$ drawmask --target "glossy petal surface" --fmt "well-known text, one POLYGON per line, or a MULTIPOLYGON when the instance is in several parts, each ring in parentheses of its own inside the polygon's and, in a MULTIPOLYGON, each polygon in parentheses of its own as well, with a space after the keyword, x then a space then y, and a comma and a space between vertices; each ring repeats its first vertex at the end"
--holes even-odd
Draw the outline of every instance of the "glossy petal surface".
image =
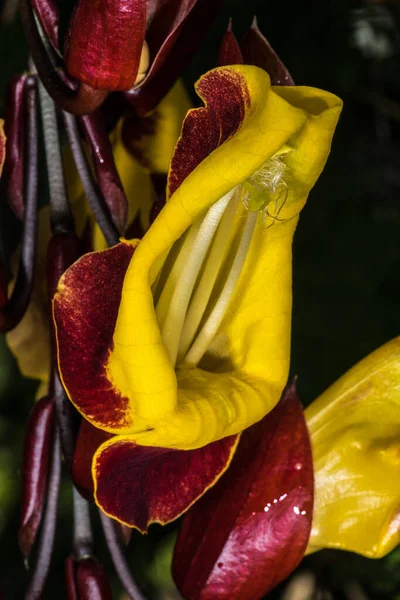
POLYGON ((315 478, 315 507, 312 530, 308 548, 308 553, 323 548, 337 548, 356 552, 371 557, 381 557, 394 548, 400 541, 400 493, 398 484, 400 472, 400 338, 396 338, 369 355, 350 370, 308 407, 305 413, 313 450, 315 478))
POLYGON ((188 451, 160 448, 138 446, 128 437, 114 437, 102 445, 96 453, 93 462, 93 477, 95 484, 95 496, 96 502, 106 514, 130 526, 146 533, 148 525, 155 522, 165 524, 175 519, 188 509, 207 489, 211 487, 228 467, 238 442, 238 436, 230 436, 199 449, 188 451))
POLYGON ((72 76, 96 89, 115 90, 128 90, 134 85, 139 67, 146 26, 146 0, 99 0, 94 9, 92 0, 79 0, 76 4, 69 28, 65 54, 65 60, 68 71, 72 76))
POLYGON ((261 421, 244 432, 230 467, 217 484, 185 514, 175 549, 173 561, 173 576, 185 600, 230 600, 237 597, 243 600, 258 600, 292 571, 303 557, 311 527, 313 496, 313 478, 311 448, 301 405, 296 396, 294 386, 289 386, 275 409, 261 421))

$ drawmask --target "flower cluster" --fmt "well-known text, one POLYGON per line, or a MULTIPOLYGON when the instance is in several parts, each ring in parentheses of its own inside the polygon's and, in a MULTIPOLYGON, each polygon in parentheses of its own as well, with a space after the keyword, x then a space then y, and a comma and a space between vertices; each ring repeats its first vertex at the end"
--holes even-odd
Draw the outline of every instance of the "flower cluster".
POLYGON ((325 548, 338 548, 380 558, 399 542, 398 442, 400 431, 400 343, 394 339, 356 365, 304 411, 293 383, 289 383, 292 291, 292 242, 300 213, 328 158, 342 103, 333 93, 295 85, 288 71, 254 23, 239 45, 230 25, 223 38, 217 63, 195 84, 200 106, 193 109, 179 77, 220 7, 216 0, 148 0, 76 1, 65 35, 61 36, 59 5, 52 0, 21 0, 21 15, 32 59, 28 71, 9 83, 4 120, 0 122, 0 171, 7 200, 23 226, 18 254, 0 262, 0 326, 23 374, 40 381, 38 397, 27 424, 23 464, 22 512, 18 543, 27 560, 38 537, 38 551, 27 586, 28 598, 40 598, 50 566, 62 463, 72 482, 75 520, 73 552, 65 564, 69 598, 111 598, 105 571, 95 557, 88 505, 94 501, 99 509, 105 538, 121 581, 132 598, 143 598, 129 572, 119 539, 134 527, 144 534, 151 523, 167 524, 185 513, 174 551, 171 569, 178 588, 185 599, 258 599, 287 577, 306 554, 325 548), (39 208, 38 163, 40 128, 44 139, 49 202, 39 208))

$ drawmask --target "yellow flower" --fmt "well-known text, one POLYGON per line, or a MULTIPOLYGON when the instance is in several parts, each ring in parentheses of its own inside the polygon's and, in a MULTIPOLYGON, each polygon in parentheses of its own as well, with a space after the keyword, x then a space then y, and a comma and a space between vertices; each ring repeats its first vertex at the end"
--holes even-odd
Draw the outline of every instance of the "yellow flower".
POLYGON ((303 87, 271 87, 268 75, 256 66, 233 66, 212 70, 197 83, 197 91, 207 106, 188 112, 171 164, 169 176, 169 200, 140 243, 126 240, 111 250, 83 258, 61 279, 54 305, 60 370, 65 388, 76 407, 93 425, 116 435, 110 443, 124 440, 144 445, 192 449, 240 432, 262 418, 278 401, 287 379, 290 349, 291 299, 291 246, 298 215, 325 164, 342 103, 338 98, 324 91, 303 87))
POLYGON ((400 541, 400 493, 398 484, 400 465, 400 338, 396 338, 369 355, 336 382, 305 410, 305 415, 312 445, 315 482, 314 513, 311 534, 307 551, 312 552, 324 548, 334 548, 352 551, 370 557, 379 558, 391 551, 400 541))

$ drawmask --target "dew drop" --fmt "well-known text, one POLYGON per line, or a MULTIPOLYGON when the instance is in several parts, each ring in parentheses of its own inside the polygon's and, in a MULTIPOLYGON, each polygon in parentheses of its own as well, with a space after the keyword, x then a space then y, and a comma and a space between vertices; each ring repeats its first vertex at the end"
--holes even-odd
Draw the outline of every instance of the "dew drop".
POLYGON ((300 511, 299 507, 295 506, 293 508, 293 512, 297 515, 301 514, 300 513, 300 511))
POLYGON ((264 512, 268 512, 269 510, 269 506, 268 505, 264 507, 264 512))
POLYGON ((302 463, 298 462, 299 463, 296 463, 294 468, 298 471, 302 469, 303 466, 302 463))
POLYGON ((307 514, 305 510, 303 510, 303 512, 302 510, 300 514, 304 516, 305 515, 307 514))
POLYGON ((275 504, 279 501, 276 499, 274 499, 273 502, 275 504))

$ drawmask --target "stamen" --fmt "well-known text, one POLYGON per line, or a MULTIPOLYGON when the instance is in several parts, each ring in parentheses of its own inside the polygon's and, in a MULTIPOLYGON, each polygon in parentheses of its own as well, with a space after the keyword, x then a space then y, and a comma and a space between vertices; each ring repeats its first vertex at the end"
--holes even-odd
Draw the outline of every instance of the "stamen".
POLYGON ((223 289, 211 313, 185 358, 182 364, 188 368, 192 368, 197 365, 207 350, 217 331, 222 321, 235 290, 243 268, 252 238, 257 219, 258 212, 250 211, 247 216, 246 221, 237 252, 234 259, 231 270, 228 276, 223 289))
POLYGON ((236 187, 210 208, 207 213, 201 224, 190 252, 175 287, 168 310, 166 318, 161 330, 162 337, 170 358, 171 362, 175 365, 178 353, 179 343, 184 322, 187 310, 194 287, 205 257, 211 244, 220 221, 229 203, 236 191, 236 187))
POLYGON ((190 303, 186 317, 181 337, 178 356, 178 363, 182 361, 192 343, 197 330, 203 317, 213 290, 216 281, 228 249, 227 244, 231 230, 233 221, 238 207, 239 193, 230 203, 224 214, 218 229, 208 258, 201 279, 190 303))

